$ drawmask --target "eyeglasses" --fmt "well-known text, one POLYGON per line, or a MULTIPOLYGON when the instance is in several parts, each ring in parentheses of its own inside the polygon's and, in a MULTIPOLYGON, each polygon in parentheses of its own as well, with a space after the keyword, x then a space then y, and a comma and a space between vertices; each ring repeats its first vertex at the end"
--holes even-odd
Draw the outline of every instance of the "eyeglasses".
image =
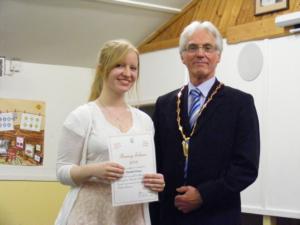
POLYGON ((184 49, 189 53, 197 53, 199 50, 200 49, 204 51, 206 53, 212 53, 216 51, 217 50, 216 46, 214 46, 210 44, 199 45, 195 44, 190 44, 184 49))

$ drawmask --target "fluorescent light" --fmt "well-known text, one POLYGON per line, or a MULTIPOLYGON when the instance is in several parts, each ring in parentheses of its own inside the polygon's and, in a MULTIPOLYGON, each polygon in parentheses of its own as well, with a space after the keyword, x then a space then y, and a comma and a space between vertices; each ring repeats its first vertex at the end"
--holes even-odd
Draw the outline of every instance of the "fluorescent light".
POLYGON ((280 27, 284 27, 289 26, 300 24, 300 12, 292 12, 294 13, 290 13, 278 16, 275 19, 275 24, 280 27))
POLYGON ((95 1, 107 3, 111 4, 115 4, 124 6, 131 7, 140 8, 149 10, 158 11, 169 13, 176 14, 181 12, 181 9, 171 7, 160 5, 148 3, 143 2, 139 1, 125 0, 95 0, 95 1))

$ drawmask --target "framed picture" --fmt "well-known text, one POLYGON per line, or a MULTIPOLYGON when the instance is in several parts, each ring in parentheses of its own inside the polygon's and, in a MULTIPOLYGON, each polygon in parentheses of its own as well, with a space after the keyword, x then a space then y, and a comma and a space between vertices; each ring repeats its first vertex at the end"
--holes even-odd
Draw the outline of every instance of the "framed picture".
POLYGON ((34 145, 30 144, 26 144, 25 147, 25 155, 26 155, 32 158, 34 157, 34 145))
POLYGON ((35 149, 37 151, 41 151, 41 145, 40 144, 36 144, 35 149))
POLYGON ((272 12, 280 10, 287 9, 288 7, 288 0, 255 0, 255 15, 258 15, 272 12))
POLYGON ((24 137, 17 136, 16 139, 16 147, 20 149, 23 149, 24 147, 24 137))
POLYGON ((0 139, 0 156, 2 154, 6 155, 7 153, 7 152, 9 145, 9 140, 4 139, 0 139))

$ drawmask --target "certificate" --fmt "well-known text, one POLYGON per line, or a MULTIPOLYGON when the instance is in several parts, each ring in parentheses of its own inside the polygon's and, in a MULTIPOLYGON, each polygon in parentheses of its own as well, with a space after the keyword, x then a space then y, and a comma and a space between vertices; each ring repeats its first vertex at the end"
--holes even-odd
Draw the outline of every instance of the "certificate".
POLYGON ((115 206, 126 205, 149 202, 158 200, 158 194, 152 191, 148 188, 144 187, 143 180, 144 174, 149 173, 156 173, 156 169, 155 152, 153 140, 153 135, 149 133, 143 133, 145 134, 131 135, 124 135, 114 136, 109 138, 109 152, 110 160, 118 163, 124 166, 125 170, 122 178, 112 183, 112 205, 115 206))

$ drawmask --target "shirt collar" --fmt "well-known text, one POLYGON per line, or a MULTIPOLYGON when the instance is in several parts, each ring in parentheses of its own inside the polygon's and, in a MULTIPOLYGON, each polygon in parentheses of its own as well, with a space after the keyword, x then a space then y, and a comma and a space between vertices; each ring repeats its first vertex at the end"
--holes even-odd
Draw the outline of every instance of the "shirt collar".
POLYGON ((215 76, 206 81, 202 83, 196 87, 190 82, 189 82, 188 86, 189 92, 189 94, 191 90, 197 88, 201 91, 202 95, 206 98, 210 90, 215 82, 216 79, 215 76))

